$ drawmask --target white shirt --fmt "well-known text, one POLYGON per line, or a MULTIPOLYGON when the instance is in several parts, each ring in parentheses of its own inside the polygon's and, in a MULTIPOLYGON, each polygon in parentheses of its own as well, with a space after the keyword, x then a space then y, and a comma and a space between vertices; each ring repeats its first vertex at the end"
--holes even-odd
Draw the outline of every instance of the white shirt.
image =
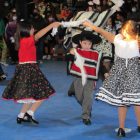
POLYGON ((123 58, 129 59, 128 58, 138 57, 140 56, 139 51, 139 46, 137 40, 128 41, 124 40, 123 41, 123 36, 120 34, 119 34, 115 36, 114 42, 115 48, 115 52, 116 56, 123 58))

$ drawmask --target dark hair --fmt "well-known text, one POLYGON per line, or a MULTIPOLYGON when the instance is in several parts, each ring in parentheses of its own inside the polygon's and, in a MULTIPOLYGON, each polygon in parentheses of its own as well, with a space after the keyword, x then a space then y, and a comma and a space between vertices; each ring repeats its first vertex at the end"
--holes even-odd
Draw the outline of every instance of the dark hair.
POLYGON ((17 27, 17 31, 19 35, 20 38, 29 37, 30 35, 30 31, 33 26, 29 23, 25 21, 21 21, 21 23, 20 21, 17 27))
POLYGON ((15 36, 15 49, 18 50, 19 48, 20 37, 21 38, 25 38, 30 36, 30 31, 33 26, 29 23, 25 21, 21 21, 19 22, 18 22, 16 31, 15 36))

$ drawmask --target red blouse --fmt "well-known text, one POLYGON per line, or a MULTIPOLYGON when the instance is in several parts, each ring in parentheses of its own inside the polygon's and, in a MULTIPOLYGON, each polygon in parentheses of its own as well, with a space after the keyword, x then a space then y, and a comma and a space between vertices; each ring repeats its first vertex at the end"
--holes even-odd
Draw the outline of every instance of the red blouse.
POLYGON ((31 36, 27 38, 22 38, 20 41, 19 53, 18 54, 19 59, 19 63, 27 62, 36 61, 36 48, 35 43, 34 36, 31 36))

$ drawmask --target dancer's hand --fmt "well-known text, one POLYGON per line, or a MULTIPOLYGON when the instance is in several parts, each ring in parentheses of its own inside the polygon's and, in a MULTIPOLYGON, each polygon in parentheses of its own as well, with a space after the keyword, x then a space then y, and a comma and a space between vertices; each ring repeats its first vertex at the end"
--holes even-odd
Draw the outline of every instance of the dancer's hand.
POLYGON ((70 50, 70 54, 75 55, 75 48, 71 48, 70 50))
POLYGON ((93 24, 91 22, 87 21, 85 21, 84 23, 83 21, 83 26, 90 27, 92 29, 93 24))
POLYGON ((105 73, 104 75, 105 79, 109 77, 109 73, 105 73))

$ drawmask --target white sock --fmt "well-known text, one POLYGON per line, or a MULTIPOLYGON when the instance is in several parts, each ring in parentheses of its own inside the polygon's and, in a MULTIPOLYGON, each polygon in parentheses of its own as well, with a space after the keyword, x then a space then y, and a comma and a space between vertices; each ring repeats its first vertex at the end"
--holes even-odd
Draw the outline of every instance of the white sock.
POLYGON ((34 112, 32 110, 28 110, 27 113, 32 116, 34 116, 34 112))
POLYGON ((19 118, 24 118, 24 115, 25 113, 20 112, 18 115, 19 118))

